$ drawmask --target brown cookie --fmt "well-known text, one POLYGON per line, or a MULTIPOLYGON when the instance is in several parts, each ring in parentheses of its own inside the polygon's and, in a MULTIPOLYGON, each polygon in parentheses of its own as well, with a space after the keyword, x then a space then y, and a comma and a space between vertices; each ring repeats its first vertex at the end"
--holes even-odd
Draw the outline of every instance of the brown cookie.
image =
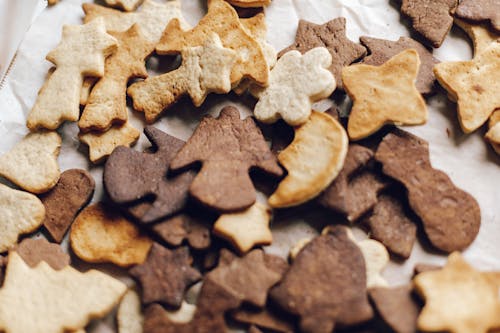
POLYGON ((500 2, 497 0, 462 0, 456 10, 455 15, 461 18, 467 19, 473 21, 490 21, 492 26, 496 31, 500 32, 500 2))
POLYGON ((259 328, 253 325, 249 328, 248 333, 263 333, 259 328))
POLYGON ((293 44, 279 52, 278 57, 282 56, 287 52, 291 50, 297 50, 303 54, 316 47, 326 47, 332 56, 332 63, 330 70, 334 76, 337 84, 337 88, 343 90, 341 74, 342 67, 346 66, 363 57, 366 53, 366 49, 362 46, 349 40, 346 36, 346 20, 343 16, 319 25, 301 19, 298 26, 294 44, 293 44))
POLYGON ((147 126, 143 131, 155 149, 154 153, 146 152, 142 153, 126 147, 119 147, 114 150, 105 164, 103 177, 104 185, 110 197, 115 203, 124 204, 140 201, 147 201, 149 197, 154 197, 151 206, 139 216, 134 214, 141 223, 148 223, 159 220, 178 211, 183 208, 188 198, 188 189, 194 177, 194 172, 187 172, 180 175, 169 175, 169 164, 182 146, 184 142, 151 126, 147 126))
POLYGON ((80 169, 71 169, 63 172, 57 184, 50 192, 43 194, 40 198, 45 207, 46 212, 43 224, 51 236, 57 243, 61 242, 64 236, 80 210, 90 201, 94 192, 95 182, 91 175, 87 171, 80 169))
POLYGON ((417 263, 414 268, 414 275, 417 275, 424 272, 431 271, 435 271, 443 268, 441 267, 443 266, 433 264, 419 263, 417 263))
POLYGON ((163 247, 155 242, 152 247, 146 260, 143 264, 135 266, 128 271, 142 286, 142 300, 143 304, 148 304, 154 302, 160 302, 177 308, 181 305, 186 288, 190 286, 201 279, 200 273, 190 265, 191 260, 188 247, 182 247, 172 250, 163 247))
POLYGON ((332 332, 336 324, 347 326, 361 323, 372 318, 373 312, 368 301, 366 286, 367 281, 365 262, 360 249, 348 236, 346 227, 341 226, 333 226, 329 232, 314 239, 301 250, 279 284, 271 290, 270 296, 280 307, 289 312, 300 316, 300 327, 303 332, 328 333, 332 332))
POLYGON ((383 321, 392 329, 394 333, 414 333, 417 329, 417 318, 421 308, 413 297, 411 285, 402 285, 404 286, 390 288, 380 287, 370 289, 369 294, 374 305, 383 321))
POLYGON ((411 219, 405 211, 403 206, 394 196, 386 195, 382 195, 378 197, 378 201, 373 210, 372 214, 367 220, 370 230, 370 237, 379 241, 386 246, 390 252, 406 259, 410 256, 416 237, 416 230, 417 232, 416 222, 411 219))
POLYGON ((407 49, 415 49, 419 56, 421 63, 417 77, 416 86, 419 92, 423 94, 429 94, 433 92, 436 78, 433 72, 433 66, 439 62, 423 45, 409 37, 401 37, 396 41, 385 40, 363 36, 360 39, 361 43, 366 46, 370 53, 371 54, 363 59, 363 63, 370 65, 381 65, 397 54, 407 49))
POLYGON ((206 222, 197 217, 195 217, 184 213, 172 217, 160 222, 156 223, 152 226, 152 231, 171 246, 179 246, 186 240, 190 247, 194 249, 201 250, 209 248, 211 243, 210 230, 206 222))
POLYGON ((227 291, 216 283, 206 280, 204 282, 198 298, 196 311, 192 320, 187 323, 175 323, 170 320, 165 311, 160 305, 156 304, 150 306, 145 309, 143 331, 145 333, 210 333, 227 332, 228 329, 225 322, 224 314, 229 310, 237 308, 241 302, 227 291))
POLYGON ((284 173, 277 162, 277 158, 271 152, 260 130, 256 125, 252 118, 240 119, 239 111, 234 107, 228 106, 223 108, 218 118, 204 117, 192 136, 172 161, 170 167, 173 170, 189 167, 199 161, 203 164, 201 169, 191 185, 189 192, 193 197, 204 205, 222 212, 228 212, 246 209, 256 201, 256 195, 254 187, 248 173, 251 168, 257 168, 275 176, 280 176, 284 173))
POLYGON ((453 20, 452 13, 458 4, 458 0, 402 0, 401 12, 412 20, 412 25, 415 30, 424 37, 427 42, 432 46, 436 48, 440 47, 450 30, 453 24, 453 20))
POLYGON ((281 313, 274 311, 269 306, 263 309, 256 309, 248 307, 243 307, 230 313, 232 318, 236 321, 244 324, 255 325, 258 327, 275 332, 289 333, 294 332, 293 318, 289 318, 289 316, 283 316, 281 313))
POLYGON ((282 274, 278 273, 275 269, 272 269, 267 266, 264 251, 257 249, 250 252, 243 257, 232 257, 229 254, 219 260, 219 266, 206 275, 206 279, 211 281, 222 287, 234 297, 252 304, 259 307, 263 307, 266 302, 268 290, 281 279, 282 274))
POLYGON ((33 268, 38 265, 42 261, 44 261, 55 270, 60 270, 69 265, 70 263, 70 256, 64 252, 58 244, 50 243, 44 238, 30 239, 32 238, 26 238, 18 245, 11 249, 17 252, 28 266, 33 268))
POLYGON ((481 221, 480 209, 476 200, 469 194, 456 187, 444 172, 434 169, 430 164, 428 143, 422 139, 401 130, 395 130, 384 137, 375 154, 375 159, 383 164, 383 173, 399 181, 406 187, 410 206, 423 222, 424 229, 431 243, 437 248, 446 252, 450 252, 464 249, 471 244, 477 235, 481 221))
POLYGON ((349 221, 354 222, 371 209, 372 209, 377 202, 377 195, 382 189, 386 187, 387 183, 380 178, 376 173, 366 167, 373 156, 373 152, 368 148, 355 144, 350 144, 343 168, 337 177, 318 198, 319 203, 325 207, 344 215, 349 221))

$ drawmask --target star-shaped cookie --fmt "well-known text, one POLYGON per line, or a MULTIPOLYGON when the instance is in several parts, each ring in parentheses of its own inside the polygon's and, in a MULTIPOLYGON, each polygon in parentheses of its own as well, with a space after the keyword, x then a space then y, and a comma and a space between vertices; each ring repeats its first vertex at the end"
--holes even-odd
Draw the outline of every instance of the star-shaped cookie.
POLYGON ((297 50, 303 54, 316 47, 326 47, 332 56, 332 63, 329 69, 335 77, 337 84, 337 88, 343 90, 343 86, 341 78, 342 67, 347 66, 366 55, 366 50, 363 46, 353 42, 346 37, 346 18, 340 17, 319 25, 301 19, 298 26, 294 43, 278 53, 278 57, 282 56, 287 52, 291 50, 297 50))
POLYGON ((477 271, 464 260, 459 252, 454 252, 449 256, 448 261, 444 268, 439 270, 420 273, 415 277, 414 282, 417 291, 425 300, 425 305, 418 319, 418 329, 428 332, 445 331, 455 333, 486 333, 490 329, 500 327, 500 310, 499 285, 485 273, 477 271))
POLYGON ((500 107, 500 79, 500 40, 496 40, 485 50, 469 61, 449 62, 444 62, 439 64, 434 67, 434 72, 439 82, 458 103, 458 112, 460 124, 464 133, 469 133, 477 129, 485 123, 493 112, 500 107))
POLYGON ((402 52, 393 57, 381 66, 373 66, 364 64, 354 65, 344 68, 342 74, 345 89, 353 101, 353 105, 348 122, 348 135, 353 140, 359 140, 377 132, 384 124, 409 125, 417 125, 424 124, 427 120, 427 108, 424 100, 415 85, 420 63, 417 51, 410 49, 402 52))

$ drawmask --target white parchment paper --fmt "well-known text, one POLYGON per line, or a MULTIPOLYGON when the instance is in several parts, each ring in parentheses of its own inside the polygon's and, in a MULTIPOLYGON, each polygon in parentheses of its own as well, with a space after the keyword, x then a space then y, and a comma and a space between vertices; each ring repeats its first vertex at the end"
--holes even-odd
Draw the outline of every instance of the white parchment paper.
MULTIPOLYGON (((459 128, 456 113, 456 105, 448 101, 442 92, 427 100, 429 109, 429 122, 424 126, 404 128, 429 142, 433 166, 446 172, 458 186, 472 194, 480 204, 482 216, 482 226, 477 239, 464 253, 469 262, 482 269, 500 269, 500 159, 483 140, 484 128, 470 135, 464 135, 459 128)), ((0 90, 0 153, 6 152, 28 132, 25 126, 26 117, 34 102, 38 91, 44 81, 51 64, 45 60, 45 55, 56 46, 60 39, 62 26, 66 24, 81 24, 83 13, 80 0, 62 0, 59 4, 43 11, 31 26, 17 52, 16 59, 0 90)), ((394 40, 411 34, 401 18, 396 4, 388 0, 274 0, 266 10, 266 18, 268 26, 268 40, 278 51, 292 43, 299 18, 320 24, 339 16, 347 17, 347 36, 355 41, 363 35, 394 40)), ((210 96, 202 107, 197 110, 188 102, 182 102, 167 112, 156 125, 161 129, 184 140, 188 138, 203 115, 207 113, 217 115, 223 105, 236 104, 245 116, 250 114, 252 102, 232 95, 224 96, 210 96)), ((300 219, 292 213, 273 224, 274 244, 268 248, 269 252, 286 256, 291 245, 305 237, 310 237, 319 231, 314 226, 325 222, 325 217, 320 217, 314 212, 310 212, 300 219)), ((78 127, 74 123, 65 125, 58 130, 63 138, 63 145, 59 159, 61 169, 82 168, 90 170, 97 182, 97 190, 93 200, 98 201, 102 196, 102 167, 91 165, 87 158, 87 149, 78 142, 78 127)), ((406 283, 410 278, 416 262, 444 263, 445 256, 424 250, 418 241, 409 260, 402 262, 391 262, 384 273, 390 284, 406 283)), ((471 50, 468 38, 457 28, 453 28, 443 45, 433 53, 442 61, 470 60, 471 50)), ((182 0, 183 13, 190 24, 194 26, 206 10, 203 0, 182 0)), ((132 123, 139 128, 143 128, 142 114, 132 112, 132 123)), ((106 324, 97 325, 95 331, 109 331, 112 320, 108 319, 106 324)), ((154 58, 149 61, 155 75, 154 68, 160 67, 165 60, 154 58)), ((141 150, 150 143, 142 135, 136 149, 141 150)), ((0 24, 1 45, 5 43, 5 26, 0 24)), ((359 229, 356 235, 361 238, 366 237, 359 229)), ((0 5, 0 14, 5 15, 5 9, 0 5)), ((325 110, 327 103, 322 103, 318 107, 325 110)))

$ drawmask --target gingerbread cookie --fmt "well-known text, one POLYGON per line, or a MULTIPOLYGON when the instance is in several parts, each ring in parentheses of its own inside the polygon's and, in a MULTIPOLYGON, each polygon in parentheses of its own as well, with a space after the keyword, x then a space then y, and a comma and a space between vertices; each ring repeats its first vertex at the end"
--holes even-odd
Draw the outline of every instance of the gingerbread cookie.
POLYGON ((175 246, 180 246, 185 240, 191 248, 198 250, 208 249, 211 245, 211 241, 209 223, 200 217, 191 215, 184 213, 180 214, 154 224, 151 228, 153 232, 170 245, 175 246))
POLYGON ((50 243, 44 238, 40 238, 34 239, 30 238, 26 238, 18 245, 14 246, 11 250, 15 251, 23 260, 26 264, 32 268, 35 268, 40 262, 45 261, 53 270, 60 270, 69 265, 70 263, 70 256, 66 253, 63 250, 58 244, 50 243))
POLYGON ((297 50, 303 54, 316 47, 326 47, 332 56, 332 62, 329 68, 335 78, 338 89, 343 90, 343 85, 341 75, 342 67, 347 66, 360 59, 366 54, 366 50, 363 46, 353 42, 346 37, 346 19, 343 17, 339 17, 320 25, 303 20, 299 20, 295 41, 292 45, 279 52, 278 57, 282 57, 286 53, 291 50, 297 50))
POLYGON ((395 130, 382 139, 374 158, 383 165, 382 172, 400 182, 407 188, 409 204, 413 210, 421 219, 426 233, 431 243, 437 248, 446 252, 462 250, 469 246, 478 234, 481 221, 481 217, 479 205, 471 195, 456 187, 444 172, 434 169, 430 164, 428 142, 401 130, 395 130))
POLYGON ((102 77, 104 73, 104 59, 116 50, 117 44, 116 39, 107 34, 103 19, 98 19, 85 25, 68 25, 63 27, 62 39, 58 46, 46 55, 46 59, 56 65, 56 70, 50 75, 40 90, 36 101, 27 119, 27 125, 29 129, 34 130, 44 128, 53 130, 58 128, 65 121, 77 121, 80 114, 79 106, 80 94, 84 76, 102 77))
POLYGON ((423 45, 411 38, 407 37, 400 37, 397 41, 393 41, 362 36, 360 39, 361 43, 367 47, 370 52, 370 55, 364 58, 362 62, 366 64, 378 66, 383 64, 391 58, 401 52, 408 49, 415 49, 419 55, 421 63, 417 78, 416 85, 419 92, 425 95, 433 92, 436 78, 433 72, 433 66, 439 62, 423 45))
POLYGON ((348 122, 348 133, 351 140, 360 140, 376 132, 385 124, 408 125, 418 125, 426 123, 428 114, 425 102, 415 85, 420 65, 420 61, 417 51, 410 49, 398 54, 380 66, 374 66, 363 64, 349 66, 344 68, 342 74, 345 89, 353 101, 353 105, 348 122))
POLYGON ((280 183, 277 189, 271 196, 268 201, 271 206, 277 208, 295 206, 310 200, 321 193, 337 176, 342 169, 347 152, 348 144, 348 139, 344 129, 335 119, 327 114, 313 111, 308 121, 302 126, 295 128, 295 137, 291 144, 278 155, 278 160, 287 169, 288 174, 280 183))
POLYGON ((171 162, 170 169, 175 170, 191 166, 196 162, 201 161, 202 167, 190 187, 190 193, 193 197, 204 205, 222 212, 228 212, 240 210, 250 207, 256 201, 256 193, 248 173, 251 167, 258 168, 269 174, 276 176, 282 176, 282 170, 278 165, 276 157, 272 154, 259 129, 251 117, 241 121, 239 111, 235 107, 227 106, 222 109, 219 117, 215 119, 210 116, 204 118, 192 136, 171 162))
POLYGON ((241 323, 255 325, 264 329, 271 330, 272 332, 289 333, 294 332, 293 318, 291 318, 269 308, 269 305, 266 309, 241 308, 231 312, 231 317, 236 321, 241 323))
POLYGON ((461 18, 477 22, 484 21, 489 21, 494 29, 498 32, 500 32, 500 3, 496 0, 462 0, 456 10, 455 15, 461 18))
POLYGON ((94 192, 95 182, 91 175, 87 171, 80 169, 71 169, 63 172, 56 186, 50 191, 39 197, 45 207, 46 215, 43 224, 51 236, 57 243, 61 242, 69 227, 73 222, 80 209, 86 205, 90 200, 94 192))
POLYGON ((183 146, 184 142, 161 131, 149 125, 143 131, 152 144, 156 152, 152 153, 146 152, 142 153, 126 147, 119 147, 115 149, 105 164, 103 178, 105 188, 110 197, 114 202, 122 205, 134 202, 148 200, 152 196, 151 205, 148 210, 140 212, 140 216, 133 214, 143 223, 148 223, 159 220, 178 211, 183 208, 188 198, 188 189, 195 175, 191 172, 175 176, 168 175, 170 163, 179 150, 183 146))
POLYGON ((211 32, 201 46, 187 47, 181 50, 182 60, 181 66, 177 69, 161 75, 149 78, 131 85, 126 91, 133 100, 134 109, 145 113, 146 121, 150 123, 154 122, 164 110, 171 106, 184 95, 188 94, 197 108, 204 102, 208 94, 212 92, 220 94, 228 93, 231 89, 230 75, 233 67, 238 58, 237 54, 232 50, 223 47, 217 34, 211 32))
POLYGON ((268 6, 271 2, 271 0, 225 0, 229 3, 234 6, 236 6, 244 8, 261 7, 268 6))

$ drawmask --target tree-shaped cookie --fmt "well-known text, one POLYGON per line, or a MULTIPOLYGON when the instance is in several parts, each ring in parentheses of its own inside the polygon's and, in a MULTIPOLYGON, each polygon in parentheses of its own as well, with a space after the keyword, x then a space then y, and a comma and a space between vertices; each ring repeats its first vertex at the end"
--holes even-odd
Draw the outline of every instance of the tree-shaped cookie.
POLYGON ((169 107, 185 94, 189 94, 196 107, 201 106, 209 92, 222 93, 228 93, 231 89, 231 82, 230 77, 233 66, 239 57, 234 51, 223 47, 219 38, 216 34, 210 33, 202 46, 186 47, 181 51, 182 63, 178 69, 161 75, 149 78, 144 81, 133 84, 127 90, 129 96, 133 99, 134 109, 145 113, 146 120, 150 123, 155 121, 164 109, 169 107))
POLYGON ((417 320, 418 329, 427 332, 476 333, 487 333, 491 329, 500 327, 500 312, 499 283, 488 277, 487 273, 478 271, 469 265, 458 252, 450 254, 447 263, 443 269, 419 273, 413 281, 417 291, 425 299, 425 305, 417 320))
POLYGON ((347 66, 364 56, 366 54, 366 50, 363 46, 353 42, 346 37, 346 19, 343 17, 339 17, 320 25, 303 20, 299 21, 294 43, 278 53, 279 58, 291 50, 297 50, 303 54, 316 47, 326 47, 332 56, 332 62, 329 68, 336 80, 338 89, 343 89, 341 77, 342 67, 347 66))
POLYGON ((39 128, 56 129, 65 121, 76 121, 79 117, 79 100, 84 76, 102 77, 104 73, 105 58, 116 50, 117 43, 116 39, 106 33, 105 23, 101 18, 87 24, 79 26, 63 26, 62 40, 56 48, 47 54, 46 58, 56 66, 56 70, 51 74, 41 89, 27 120, 27 126, 32 130, 39 128))
POLYGON ((104 76, 99 80, 93 88, 89 97, 78 124, 82 131, 94 130, 103 131, 107 129, 114 124, 122 124, 126 122, 128 118, 128 112, 126 104, 126 94, 127 84, 130 79, 137 78, 144 78, 148 76, 145 65, 145 59, 154 49, 154 43, 147 41, 143 36, 139 26, 136 24, 125 32, 115 32, 109 33, 118 40, 119 45, 115 53, 106 59, 104 76))
POLYGON ((4 285, 0 290, 0 330, 15 333, 23 333, 27 332, 36 333, 59 332, 74 331, 85 327, 91 319, 102 317, 117 305, 126 291, 125 284, 97 270, 92 270, 82 273, 69 266, 57 271, 53 270, 47 263, 42 262, 33 268, 29 267, 16 252, 10 252, 9 259, 4 285))
POLYGON ((328 69, 332 62, 332 56, 325 47, 317 47, 302 55, 297 51, 289 51, 280 58, 270 73, 269 87, 252 90, 252 94, 259 98, 254 110, 255 117, 260 121, 266 123, 273 123, 281 118, 290 125, 295 126, 302 125, 308 120, 311 113, 312 104, 331 95, 337 85, 334 76, 328 69))
POLYGON ((353 140, 359 140, 377 132, 384 124, 411 125, 419 125, 427 122, 427 108, 424 100, 415 85, 420 65, 418 53, 413 48, 402 52, 393 57, 381 66, 374 66, 362 64, 349 66, 344 68, 342 74, 345 89, 353 101, 353 105, 348 122, 348 135, 353 140))
POLYGON ((104 185, 110 197, 115 203, 124 204, 147 200, 152 196, 152 206, 140 216, 136 216, 142 223, 148 223, 161 219, 178 211, 184 207, 188 197, 188 190, 195 173, 189 172, 178 175, 169 175, 169 166, 171 161, 184 144, 184 142, 161 131, 151 126, 144 128, 145 135, 150 141, 155 149, 154 153, 146 152, 142 153, 126 147, 119 147, 115 149, 106 162, 103 177, 104 185))
POLYGON ((282 176, 282 171, 259 129, 251 117, 241 121, 238 109, 229 106, 222 109, 219 117, 215 119, 209 116, 204 118, 192 136, 171 163, 171 169, 176 170, 191 166, 199 160, 202 164, 201 170, 191 185, 190 192, 193 197, 203 204, 214 209, 225 212, 240 210, 250 207, 255 201, 256 195, 249 173, 251 168, 258 168, 271 175, 282 176))
POLYGON ((200 46, 205 42, 211 33, 216 33, 220 38, 224 47, 234 50, 240 57, 233 67, 231 77, 231 82, 235 84, 245 77, 252 79, 256 83, 263 86, 267 85, 269 72, 268 65, 264 54, 259 42, 250 35, 242 25, 239 20, 237 12, 224 0, 208 0, 208 12, 199 22, 197 26, 188 31, 182 30, 181 23, 178 19, 172 19, 165 29, 160 42, 155 49, 158 54, 176 54, 188 47, 200 46))
POLYGON ((462 130, 467 134, 477 129, 485 123, 494 111, 500 107, 500 79, 500 41, 497 40, 490 44, 488 48, 469 61, 449 62, 444 62, 439 64, 434 67, 434 71, 439 82, 457 102, 459 119, 462 130))

